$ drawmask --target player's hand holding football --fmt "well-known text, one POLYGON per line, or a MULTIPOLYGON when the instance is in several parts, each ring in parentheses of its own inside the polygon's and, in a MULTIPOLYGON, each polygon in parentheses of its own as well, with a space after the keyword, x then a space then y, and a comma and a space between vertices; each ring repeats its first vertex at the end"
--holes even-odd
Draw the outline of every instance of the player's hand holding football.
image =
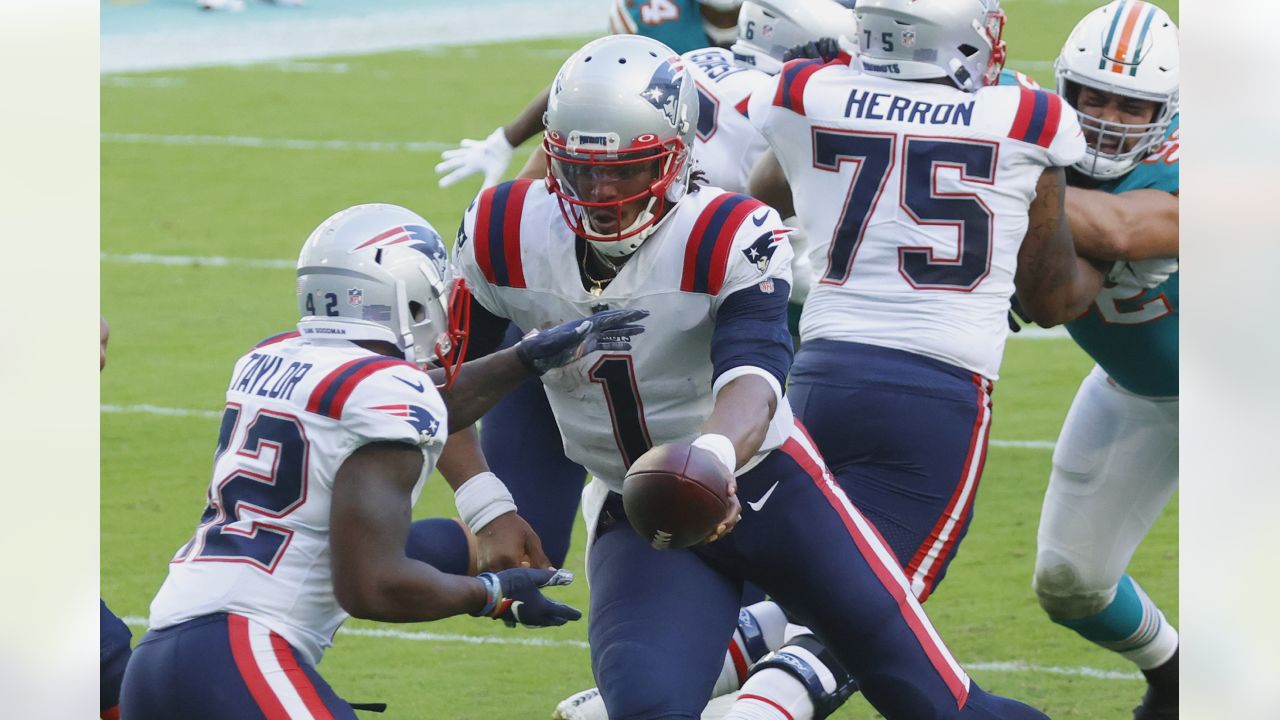
POLYGON ((525 568, 517 568, 494 573, 481 573, 478 577, 485 585, 487 593, 487 603, 476 615, 501 619, 508 627, 514 627, 518 624, 533 627, 558 626, 581 618, 581 612, 570 606, 550 600, 541 593, 540 588, 571 584, 574 578, 572 572, 562 569, 558 570, 525 568))
POLYGON ((551 568, 552 564, 544 552, 539 538, 527 522, 515 512, 508 512, 492 520, 476 533, 478 561, 480 570, 494 571, 522 567, 551 568))
POLYGON ((635 323, 649 315, 648 310, 634 309, 618 309, 599 312, 582 319, 572 320, 546 330, 534 330, 514 346, 521 361, 534 374, 541 375, 550 370, 562 367, 596 350, 616 352, 630 350, 630 337, 644 332, 644 327, 635 323))
POLYGON ((700 450, 716 457, 717 461, 724 465, 730 478, 726 488, 727 503, 724 516, 713 532, 703 542, 710 543, 717 541, 730 533, 741 518, 741 504, 736 495, 737 486, 733 471, 732 464, 725 464, 726 460, 733 457, 733 455, 723 455, 711 449, 699 445, 700 438, 692 443, 695 451, 700 450))

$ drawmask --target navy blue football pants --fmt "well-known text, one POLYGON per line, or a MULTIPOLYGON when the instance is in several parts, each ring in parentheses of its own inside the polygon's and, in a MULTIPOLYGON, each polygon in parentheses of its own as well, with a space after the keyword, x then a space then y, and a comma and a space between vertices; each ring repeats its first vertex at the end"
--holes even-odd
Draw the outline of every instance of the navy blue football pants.
POLYGON ((283 638, 242 615, 220 613, 200 617, 166 629, 148 631, 135 649, 124 678, 121 701, 122 717, 134 720, 251 720, 257 718, 330 718, 355 720, 354 711, 283 638))
POLYGON ((845 498, 808 441, 798 433, 737 481, 744 514, 733 533, 713 544, 678 550, 654 551, 626 522, 620 496, 613 494, 607 500, 589 557, 591 592, 589 631, 593 670, 612 720, 647 720, 700 717, 724 660, 725 640, 734 631, 744 581, 760 586, 817 633, 857 681, 867 700, 890 720, 938 718, 1046 718, 1042 713, 1016 702, 988 694, 970 680, 940 640, 909 588, 898 563, 871 526, 845 498), (766 502, 755 511, 748 505, 772 491, 766 502))
POLYGON ((117 718, 121 683, 131 653, 130 643, 132 636, 128 626, 109 610, 104 601, 100 599, 100 713, 103 718, 117 718))
POLYGON ((991 382, 981 376, 940 361, 909 352, 856 343, 816 340, 802 344, 792 368, 789 396, 792 407, 811 434, 823 458, 854 505, 875 525, 905 570, 918 599, 926 599, 941 580, 971 522, 973 505, 986 455, 991 416, 991 382))

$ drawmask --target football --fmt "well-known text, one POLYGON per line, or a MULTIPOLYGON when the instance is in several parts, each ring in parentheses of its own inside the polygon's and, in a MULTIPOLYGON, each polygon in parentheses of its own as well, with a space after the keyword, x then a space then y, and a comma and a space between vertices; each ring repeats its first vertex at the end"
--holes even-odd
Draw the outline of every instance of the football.
POLYGON ((683 548, 699 543, 715 530, 732 505, 727 492, 733 477, 710 452, 695 448, 687 443, 671 443, 652 448, 633 463, 624 479, 623 492, 624 509, 633 529, 656 549, 683 548))

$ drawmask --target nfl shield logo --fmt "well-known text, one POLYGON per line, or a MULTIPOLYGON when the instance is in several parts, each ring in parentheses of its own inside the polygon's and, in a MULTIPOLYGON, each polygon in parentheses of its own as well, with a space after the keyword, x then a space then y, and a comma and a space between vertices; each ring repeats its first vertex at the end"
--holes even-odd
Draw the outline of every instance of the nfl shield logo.
POLYGON ((914 47, 916 39, 916 33, 912 30, 902 30, 902 42, 905 47, 914 47))
POLYGON ((349 289, 348 294, 348 301, 351 306, 361 306, 363 303, 363 289, 349 289))

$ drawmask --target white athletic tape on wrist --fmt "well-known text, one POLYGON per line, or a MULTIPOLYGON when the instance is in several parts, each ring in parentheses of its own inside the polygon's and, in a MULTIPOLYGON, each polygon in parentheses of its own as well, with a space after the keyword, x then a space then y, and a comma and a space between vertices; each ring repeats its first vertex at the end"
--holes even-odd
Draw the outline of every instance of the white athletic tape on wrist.
POLYGON ((455 492, 455 503, 460 516, 473 533, 477 533, 489 523, 500 515, 518 510, 513 498, 498 476, 491 472, 483 472, 474 476, 461 485, 455 492))
POLYGON ((736 450, 732 442, 727 436, 713 433, 707 433, 700 436, 693 441, 691 445, 711 452, 731 473, 735 470, 737 465, 736 456, 736 450))

